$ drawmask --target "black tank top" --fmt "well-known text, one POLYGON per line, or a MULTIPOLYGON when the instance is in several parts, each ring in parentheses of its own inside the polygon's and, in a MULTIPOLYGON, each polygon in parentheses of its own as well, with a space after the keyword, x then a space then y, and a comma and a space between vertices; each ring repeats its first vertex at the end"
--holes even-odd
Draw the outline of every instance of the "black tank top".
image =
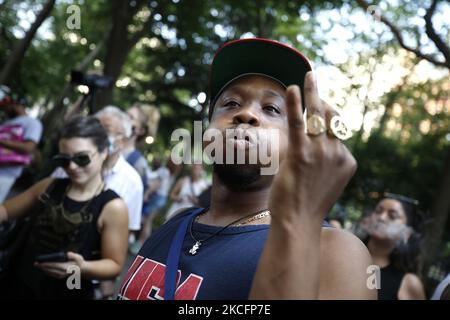
POLYGON ((396 268, 391 264, 387 266, 380 269, 381 283, 381 289, 378 290, 378 300, 398 300, 398 294, 402 280, 405 274, 401 271, 396 268))
POLYGON ((40 205, 32 215, 31 224, 31 231, 20 264, 19 277, 23 286, 17 295, 32 298, 89 298, 92 291, 92 281, 81 279, 81 290, 67 290, 66 279, 59 280, 49 276, 33 266, 36 255, 71 251, 82 255, 85 260, 93 260, 100 259, 101 241, 101 235, 98 231, 97 226, 98 219, 105 205, 112 200, 120 197, 113 190, 103 190, 96 196, 90 200, 83 202, 74 201, 65 195, 70 182, 70 179, 56 179, 40 197, 40 205))

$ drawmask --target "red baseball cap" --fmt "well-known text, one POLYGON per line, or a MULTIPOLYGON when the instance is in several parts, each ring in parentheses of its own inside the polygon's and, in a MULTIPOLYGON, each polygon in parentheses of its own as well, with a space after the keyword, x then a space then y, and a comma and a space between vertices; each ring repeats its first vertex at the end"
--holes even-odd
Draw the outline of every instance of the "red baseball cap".
POLYGON ((11 92, 10 88, 4 85, 0 85, 0 107, 8 105, 12 103, 11 92))
POLYGON ((298 85, 303 93, 304 79, 307 72, 312 70, 310 62, 302 53, 295 49, 279 42, 267 39, 257 38, 247 38, 229 42, 223 45, 216 53, 213 60, 210 71, 209 92, 210 96, 209 119, 211 118, 212 112, 216 101, 220 95, 229 84, 235 80, 246 75, 255 74, 263 75, 271 78, 278 82, 286 88, 290 85, 298 85))

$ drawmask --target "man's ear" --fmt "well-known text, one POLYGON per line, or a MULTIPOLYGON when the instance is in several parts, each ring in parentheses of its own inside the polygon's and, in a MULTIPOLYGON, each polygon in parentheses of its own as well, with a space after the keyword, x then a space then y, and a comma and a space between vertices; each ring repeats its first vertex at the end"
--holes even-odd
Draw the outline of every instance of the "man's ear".
POLYGON ((100 155, 101 158, 103 162, 107 159, 108 155, 108 150, 107 148, 101 152, 100 155))
POLYGON ((124 147, 127 143, 131 137, 129 138, 128 138, 124 136, 120 137, 122 138, 116 140, 116 145, 115 143, 116 149, 117 151, 121 152, 124 147))
POLYGON ((149 133, 149 128, 147 124, 146 124, 140 128, 138 135, 138 137, 143 137, 148 135, 149 133))

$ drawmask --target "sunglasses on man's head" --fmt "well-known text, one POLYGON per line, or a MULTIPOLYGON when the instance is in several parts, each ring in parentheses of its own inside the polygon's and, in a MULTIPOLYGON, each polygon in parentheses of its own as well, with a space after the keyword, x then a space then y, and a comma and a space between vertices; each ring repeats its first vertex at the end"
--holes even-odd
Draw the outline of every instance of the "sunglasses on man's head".
POLYGON ((65 168, 69 167, 71 162, 73 161, 77 166, 81 167, 85 167, 90 164, 91 160, 91 156, 88 154, 84 153, 80 153, 73 156, 70 156, 66 154, 59 154, 53 157, 53 161, 56 166, 59 166, 65 168))

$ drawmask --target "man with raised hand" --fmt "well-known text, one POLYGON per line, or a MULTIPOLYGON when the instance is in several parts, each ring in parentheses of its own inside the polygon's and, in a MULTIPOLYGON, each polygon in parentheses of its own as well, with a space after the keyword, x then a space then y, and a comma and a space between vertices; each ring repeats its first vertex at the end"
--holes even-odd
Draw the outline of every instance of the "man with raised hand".
POLYGON ((264 39, 244 39, 226 43, 215 55, 210 71, 210 93, 209 130, 223 133, 224 159, 230 151, 244 153, 247 160, 252 150, 262 144, 251 131, 261 132, 270 130, 278 132, 278 143, 270 143, 272 159, 279 159, 279 168, 270 174, 262 174, 262 170, 277 163, 262 164, 259 158, 255 163, 228 163, 215 158, 211 202, 210 208, 195 208, 178 213, 147 240, 122 283, 118 296, 122 299, 376 299, 376 290, 367 288, 368 268, 372 260, 363 243, 349 232, 328 227, 323 220, 346 186, 356 169, 356 161, 338 138, 345 138, 347 134, 345 125, 335 111, 319 98, 316 83, 308 60, 298 51, 281 43, 264 39), (306 121, 302 112, 306 109, 306 121))

